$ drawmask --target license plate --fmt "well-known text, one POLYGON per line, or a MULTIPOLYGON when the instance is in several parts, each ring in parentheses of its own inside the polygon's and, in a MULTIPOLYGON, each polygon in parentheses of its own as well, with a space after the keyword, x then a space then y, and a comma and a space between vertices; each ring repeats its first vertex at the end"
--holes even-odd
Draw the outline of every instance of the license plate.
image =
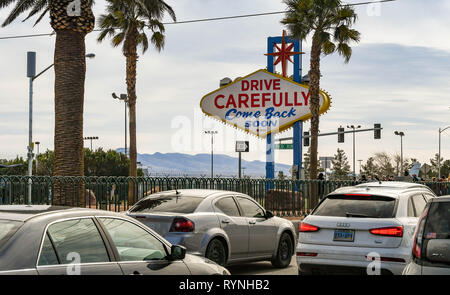
POLYGON ((353 230, 348 230, 336 229, 334 232, 334 236, 333 241, 352 242, 354 242, 355 231, 353 230))

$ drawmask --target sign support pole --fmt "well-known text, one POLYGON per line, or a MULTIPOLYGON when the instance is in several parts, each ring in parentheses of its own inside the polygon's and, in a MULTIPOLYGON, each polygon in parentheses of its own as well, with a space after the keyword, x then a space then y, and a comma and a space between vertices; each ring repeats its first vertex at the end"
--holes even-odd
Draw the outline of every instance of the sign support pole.
MULTIPOLYGON (((299 121, 294 124, 293 137, 293 165, 297 168, 294 175, 296 180, 300 180, 300 172, 302 168, 302 147, 303 125, 303 121, 299 121)), ((302 61, 300 55, 294 55, 294 82, 301 83, 302 81, 302 61)), ((294 51, 298 52, 302 51, 301 44, 300 40, 293 40, 294 44, 294 51)))
MULTIPOLYGON (((274 151, 274 142, 272 139, 272 135, 273 134, 269 133, 266 138, 266 179, 273 179, 275 175, 274 151)), ((278 38, 281 43, 281 37, 276 38, 272 37, 268 37, 268 46, 267 51, 269 54, 274 52, 274 43, 278 43, 278 38)), ((274 57, 268 54, 267 59, 267 69, 269 73, 274 73, 274 57)))
POLYGON ((239 171, 238 176, 239 174, 239 179, 241 179, 241 169, 242 171, 241 164, 241 152, 239 152, 239 163, 238 167, 239 171))
MULTIPOLYGON (((303 121, 294 122, 293 148, 293 165, 297 167, 297 170, 295 174, 295 179, 299 179, 300 173, 302 166, 302 145, 303 125, 303 121)), ((266 138, 266 178, 273 179, 275 175, 274 151, 274 142, 272 139, 272 134, 268 134, 266 138)), ((301 83, 302 73, 302 64, 300 55, 294 55, 294 67, 293 74, 294 82, 301 83)), ((267 52, 270 54, 274 52, 274 44, 282 43, 282 37, 268 37, 268 45, 267 52)), ((267 70, 272 73, 274 73, 274 60, 273 55, 267 55, 267 70)), ((294 43, 294 51, 299 52, 302 50, 301 41, 291 39, 288 37, 286 43, 294 43)))

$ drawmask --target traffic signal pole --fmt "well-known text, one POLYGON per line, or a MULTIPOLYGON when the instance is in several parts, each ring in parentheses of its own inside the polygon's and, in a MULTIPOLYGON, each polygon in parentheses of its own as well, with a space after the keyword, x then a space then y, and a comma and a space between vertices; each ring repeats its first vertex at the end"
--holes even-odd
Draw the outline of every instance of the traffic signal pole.
MULTIPOLYGON (((321 136, 327 136, 343 134, 350 133, 366 132, 371 131, 382 130, 384 129, 380 127, 380 128, 362 129, 358 129, 354 131, 353 130, 351 131, 335 132, 329 133, 322 133, 318 134, 319 138, 321 136)), ((293 138, 291 137, 288 137, 284 138, 276 139, 279 141, 284 141, 293 140, 293 138)), ((307 134, 303 135, 304 138, 309 138, 313 136, 309 135, 305 135, 307 134)))

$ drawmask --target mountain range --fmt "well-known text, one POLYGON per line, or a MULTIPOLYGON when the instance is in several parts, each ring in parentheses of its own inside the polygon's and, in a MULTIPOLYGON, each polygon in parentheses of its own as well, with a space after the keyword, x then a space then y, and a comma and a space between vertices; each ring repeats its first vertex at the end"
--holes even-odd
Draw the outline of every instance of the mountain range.
MULTIPOLYGON (((141 163, 143 170, 153 176, 164 176, 168 175, 173 176, 181 176, 185 175, 194 176, 209 176, 211 173, 211 154, 201 154, 193 155, 178 153, 157 153, 151 154, 138 154, 137 161, 141 163)), ((233 157, 221 154, 214 154, 214 175, 219 175, 223 177, 238 176, 238 157, 233 157)), ((242 158, 243 175, 255 177, 265 177, 265 162, 259 161, 247 161, 242 158)), ((290 175, 289 170, 292 166, 283 164, 275 164, 275 176, 281 170, 286 177, 290 175)), ((124 149, 122 148, 115 151, 123 153, 124 149)))

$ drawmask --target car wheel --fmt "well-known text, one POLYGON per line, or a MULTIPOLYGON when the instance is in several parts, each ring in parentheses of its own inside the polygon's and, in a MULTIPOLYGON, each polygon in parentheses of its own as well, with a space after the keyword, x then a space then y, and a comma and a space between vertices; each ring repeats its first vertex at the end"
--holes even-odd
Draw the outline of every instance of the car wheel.
POLYGON ((227 256, 225 247, 222 242, 218 239, 213 239, 208 245, 205 256, 207 258, 222 266, 224 266, 226 262, 227 258, 226 256, 227 256))
POLYGON ((281 235, 277 251, 277 254, 275 258, 271 261, 273 266, 279 268, 285 268, 290 265, 293 250, 293 243, 291 238, 289 234, 285 232, 281 235))

